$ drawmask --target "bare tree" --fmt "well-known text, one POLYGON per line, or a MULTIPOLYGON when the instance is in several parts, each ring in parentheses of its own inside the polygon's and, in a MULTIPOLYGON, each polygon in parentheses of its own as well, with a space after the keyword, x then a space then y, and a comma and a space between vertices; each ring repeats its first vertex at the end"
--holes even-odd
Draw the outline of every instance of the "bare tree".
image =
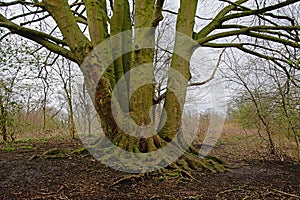
POLYGON ((57 60, 57 67, 53 67, 53 69, 59 77, 59 80, 62 84, 63 89, 68 106, 69 110, 68 116, 69 120, 69 131, 72 138, 75 139, 76 130, 74 118, 73 103, 73 95, 72 88, 73 88, 72 84, 74 81, 74 76, 72 73, 72 62, 63 58, 61 60, 57 60))
POLYGON ((298 99, 299 87, 297 87, 297 80, 300 74, 296 71, 294 66, 285 66, 286 71, 282 70, 282 68, 274 66, 272 63, 258 59, 254 59, 244 60, 244 64, 234 59, 227 63, 227 70, 225 70, 228 80, 237 88, 236 96, 232 98, 238 109, 237 112, 237 118, 240 124, 245 126, 247 128, 257 128, 259 133, 264 132, 267 134, 267 141, 269 148, 271 154, 282 156, 281 153, 285 151, 283 148, 281 151, 280 143, 275 138, 280 138, 284 137, 292 140, 296 147, 297 157, 299 158, 299 117, 299 113, 297 107, 299 103, 298 99), (294 77, 292 83, 290 77, 294 77))

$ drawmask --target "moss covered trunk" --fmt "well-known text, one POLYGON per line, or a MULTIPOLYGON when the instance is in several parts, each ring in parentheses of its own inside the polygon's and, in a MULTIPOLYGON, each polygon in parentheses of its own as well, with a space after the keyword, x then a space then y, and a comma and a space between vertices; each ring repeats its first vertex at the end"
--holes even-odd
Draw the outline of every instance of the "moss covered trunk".
MULTIPOLYGON (((129 152, 146 153, 153 152, 165 146, 175 138, 176 144, 180 150, 180 134, 178 134, 181 123, 182 112, 185 99, 187 83, 190 79, 189 60, 193 52, 193 46, 189 45, 189 41, 183 40, 180 36, 176 35, 174 51, 180 50, 182 55, 173 54, 168 80, 168 86, 164 106, 165 110, 162 114, 160 124, 157 130, 153 127, 153 119, 151 115, 152 106, 154 101, 153 66, 153 59, 155 51, 155 29, 163 18, 162 11, 164 0, 135 0, 134 5, 134 21, 130 15, 130 7, 127 0, 114 0, 113 5, 113 17, 108 19, 105 1, 97 0, 83 0, 86 8, 88 30, 91 40, 90 42, 81 31, 66 0, 44 0, 45 7, 51 14, 56 21, 72 53, 76 56, 77 62, 81 66, 88 92, 92 98, 102 126, 102 130, 112 143, 129 152), (138 127, 128 133, 121 128, 114 116, 115 112, 120 113, 121 122, 126 125, 130 117, 138 127), (94 53, 82 66, 84 58, 99 44, 104 45, 100 58, 94 53), (123 37, 118 34, 125 31, 132 31, 132 35, 128 34, 123 37), (117 83, 126 75, 122 85, 117 83), (178 79, 177 74, 184 78, 178 79), (142 129, 148 125, 149 129, 142 129), (116 99, 112 98, 115 94, 116 99)), ((197 1, 193 0, 188 3, 181 1, 181 7, 178 14, 176 28, 179 33, 192 38, 197 1)), ((188 153, 183 154, 186 149, 182 149, 184 161, 178 162, 178 166, 197 168, 204 164, 188 153)))

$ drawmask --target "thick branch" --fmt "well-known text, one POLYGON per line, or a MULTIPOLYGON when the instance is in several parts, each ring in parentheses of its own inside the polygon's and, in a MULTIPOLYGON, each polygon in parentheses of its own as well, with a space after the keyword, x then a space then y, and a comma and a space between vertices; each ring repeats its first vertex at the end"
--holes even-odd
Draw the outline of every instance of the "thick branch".
POLYGON ((135 22, 134 24, 136 28, 151 27, 152 23, 153 11, 155 1, 151 0, 152 1, 146 0, 135 0, 135 11, 134 9, 135 15, 135 22))
POLYGON ((12 22, 6 18, 2 15, 0 13, 0 27, 4 27, 8 29, 12 32, 21 35, 18 33, 21 33, 23 35, 29 35, 37 37, 40 37, 54 42, 55 43, 59 44, 66 45, 66 42, 57 38, 54 37, 45 33, 41 32, 31 29, 20 26, 12 22))
POLYGON ((278 26, 280 25, 272 26, 268 26, 264 25, 260 26, 252 26, 248 27, 243 25, 231 24, 225 24, 227 25, 222 25, 216 28, 221 29, 241 29, 246 28, 250 31, 254 31, 258 32, 267 33, 271 35, 283 36, 284 37, 291 40, 299 40, 296 35, 291 33, 292 31, 296 31, 300 30, 300 26, 278 26), (284 31, 288 33, 289 34, 285 34, 282 32, 277 32, 280 31, 284 31), (279 30, 276 32, 270 30, 272 30, 279 30))
POLYGON ((102 42, 108 37, 107 22, 108 21, 106 7, 106 1, 98 0, 86 0, 84 1, 86 8, 87 15, 87 19, 89 30, 89 32, 93 46, 95 46, 101 43, 102 42))
POLYGON ((73 53, 66 49, 58 45, 59 44, 66 45, 65 41, 59 39, 44 33, 34 30, 20 26, 10 21, 0 14, 0 27, 4 27, 8 29, 13 33, 17 34, 26 38, 34 41, 51 51, 67 58, 73 61, 76 61, 75 56, 73 53))
POLYGON ((91 51, 92 47, 89 41, 86 37, 81 31, 71 10, 67 0, 45 0, 43 1, 45 9, 50 13, 56 22, 70 49, 75 55, 77 60, 77 63, 82 63, 86 55, 91 51))
POLYGON ((251 32, 251 27, 247 27, 239 30, 230 31, 219 33, 203 38, 198 39, 197 42, 201 45, 202 45, 211 41, 216 40, 222 38, 230 37, 231 36, 244 35, 256 38, 265 39, 263 40, 271 41, 282 44, 297 48, 299 48, 300 46, 300 44, 294 41, 292 41, 284 39, 269 35, 266 34, 256 33, 252 31, 251 32))
POLYGON ((187 86, 187 82, 191 79, 190 68, 190 64, 187 58, 190 59, 192 55, 194 47, 189 42, 185 40, 183 41, 180 36, 179 32, 187 36, 188 37, 192 37, 195 20, 195 16, 197 8, 198 1, 194 0, 189 2, 189 4, 186 4, 185 0, 180 0, 180 7, 177 19, 176 26, 177 33, 175 38, 174 53, 172 59, 170 68, 176 71, 181 74, 184 78, 184 80, 177 78, 171 70, 168 75, 168 81, 166 94, 164 108, 158 129, 161 129, 159 136, 166 141, 171 141, 174 137, 178 130, 180 126, 181 117, 185 100, 187 86), (176 54, 176 52, 180 52, 186 55, 185 59, 176 54))
POLYGON ((217 28, 246 28, 249 30, 300 30, 300 26, 269 26, 265 25, 257 26, 251 26, 249 27, 241 25, 233 24, 225 24, 227 25, 222 25, 217 28))
POLYGON ((246 2, 249 0, 239 0, 235 2, 236 5, 232 5, 227 6, 221 10, 213 20, 199 32, 198 33, 194 35, 194 39, 197 40, 197 38, 201 38, 205 37, 214 30, 217 26, 221 25, 222 21, 222 20, 226 14, 233 10, 236 6, 237 5, 241 5, 241 4, 246 2))
POLYGON ((300 48, 300 44, 297 42, 284 39, 269 35, 258 33, 256 33, 251 31, 246 34, 246 35, 256 38, 258 38, 266 40, 275 42, 286 45, 296 48, 300 48))
POLYGON ((156 27, 163 18, 162 11, 163 6, 164 2, 164 0, 157 0, 155 6, 155 8, 153 14, 151 26, 154 27, 156 27))
POLYGON ((41 39, 37 37, 37 38, 28 37, 28 39, 30 39, 38 43, 52 52, 62 56, 68 59, 69 59, 74 62, 77 62, 76 56, 71 52, 68 50, 64 48, 54 44, 46 40, 41 39))

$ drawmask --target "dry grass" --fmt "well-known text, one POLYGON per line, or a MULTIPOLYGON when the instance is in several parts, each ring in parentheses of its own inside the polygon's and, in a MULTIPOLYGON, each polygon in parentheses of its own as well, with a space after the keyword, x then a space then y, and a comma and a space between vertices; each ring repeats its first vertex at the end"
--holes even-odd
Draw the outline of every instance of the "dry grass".
MULTIPOLYGON (((267 135, 262 132, 259 134, 258 130, 245 130, 241 128, 234 121, 227 120, 224 125, 222 133, 215 146, 215 147, 210 154, 220 156, 225 159, 231 159, 238 160, 242 162, 251 159, 266 159, 274 156, 269 153, 267 135)), ((42 119, 41 112, 37 114, 33 114, 29 116, 19 116, 18 129, 15 135, 15 140, 36 139, 43 139, 59 137, 64 138, 70 137, 69 133, 66 127, 61 124, 59 126, 52 121, 48 119, 46 125, 45 131, 42 131, 42 119)), ((277 151, 276 159, 286 160, 287 159, 299 160, 299 152, 293 139, 279 134, 272 137, 276 145, 277 151)), ((191 118, 184 122, 184 128, 195 127, 199 124, 197 136, 194 144, 198 145, 202 143, 206 135, 209 124, 209 119, 206 117, 202 117, 199 123, 195 120, 191 118)), ((183 132, 186 134, 185 139, 188 139, 193 136, 192 130, 183 132)), ((94 127, 91 131, 95 131, 94 127)))
POLYGON ((283 136, 272 136, 274 142, 276 146, 276 155, 271 155, 268 146, 267 134, 254 129, 249 130, 243 129, 239 127, 236 123, 232 122, 226 122, 224 126, 222 134, 217 143, 216 148, 213 149, 211 153, 213 155, 217 155, 221 156, 225 159, 233 160, 237 160, 243 162, 247 162, 248 160, 259 159, 263 160, 267 159, 290 160, 299 161, 297 148, 295 143, 292 142, 287 138, 283 136))

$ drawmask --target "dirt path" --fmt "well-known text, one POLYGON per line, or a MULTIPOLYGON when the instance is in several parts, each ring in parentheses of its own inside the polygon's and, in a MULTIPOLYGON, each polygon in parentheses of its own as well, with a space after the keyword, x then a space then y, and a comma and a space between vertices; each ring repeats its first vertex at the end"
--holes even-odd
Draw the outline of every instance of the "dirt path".
MULTIPOLYGON (((132 179, 121 183, 113 187, 109 187, 112 183, 126 174, 111 169, 102 165, 89 155, 73 155, 67 158, 55 159, 28 159, 35 155, 39 155, 47 149, 55 148, 69 148, 76 149, 81 147, 80 141, 52 139, 46 142, 41 141, 21 143, 16 144, 15 150, 11 151, 4 150, 4 145, 0 146, 0 199, 271 199, 300 199, 300 166, 291 162, 282 162, 270 159, 266 160, 255 159, 244 161, 243 165, 220 174, 205 174, 198 172, 195 176, 197 182, 188 182, 182 181, 175 177, 164 180, 158 176, 136 180, 132 179)), ((236 160, 230 160, 230 162, 239 162, 236 160)))

